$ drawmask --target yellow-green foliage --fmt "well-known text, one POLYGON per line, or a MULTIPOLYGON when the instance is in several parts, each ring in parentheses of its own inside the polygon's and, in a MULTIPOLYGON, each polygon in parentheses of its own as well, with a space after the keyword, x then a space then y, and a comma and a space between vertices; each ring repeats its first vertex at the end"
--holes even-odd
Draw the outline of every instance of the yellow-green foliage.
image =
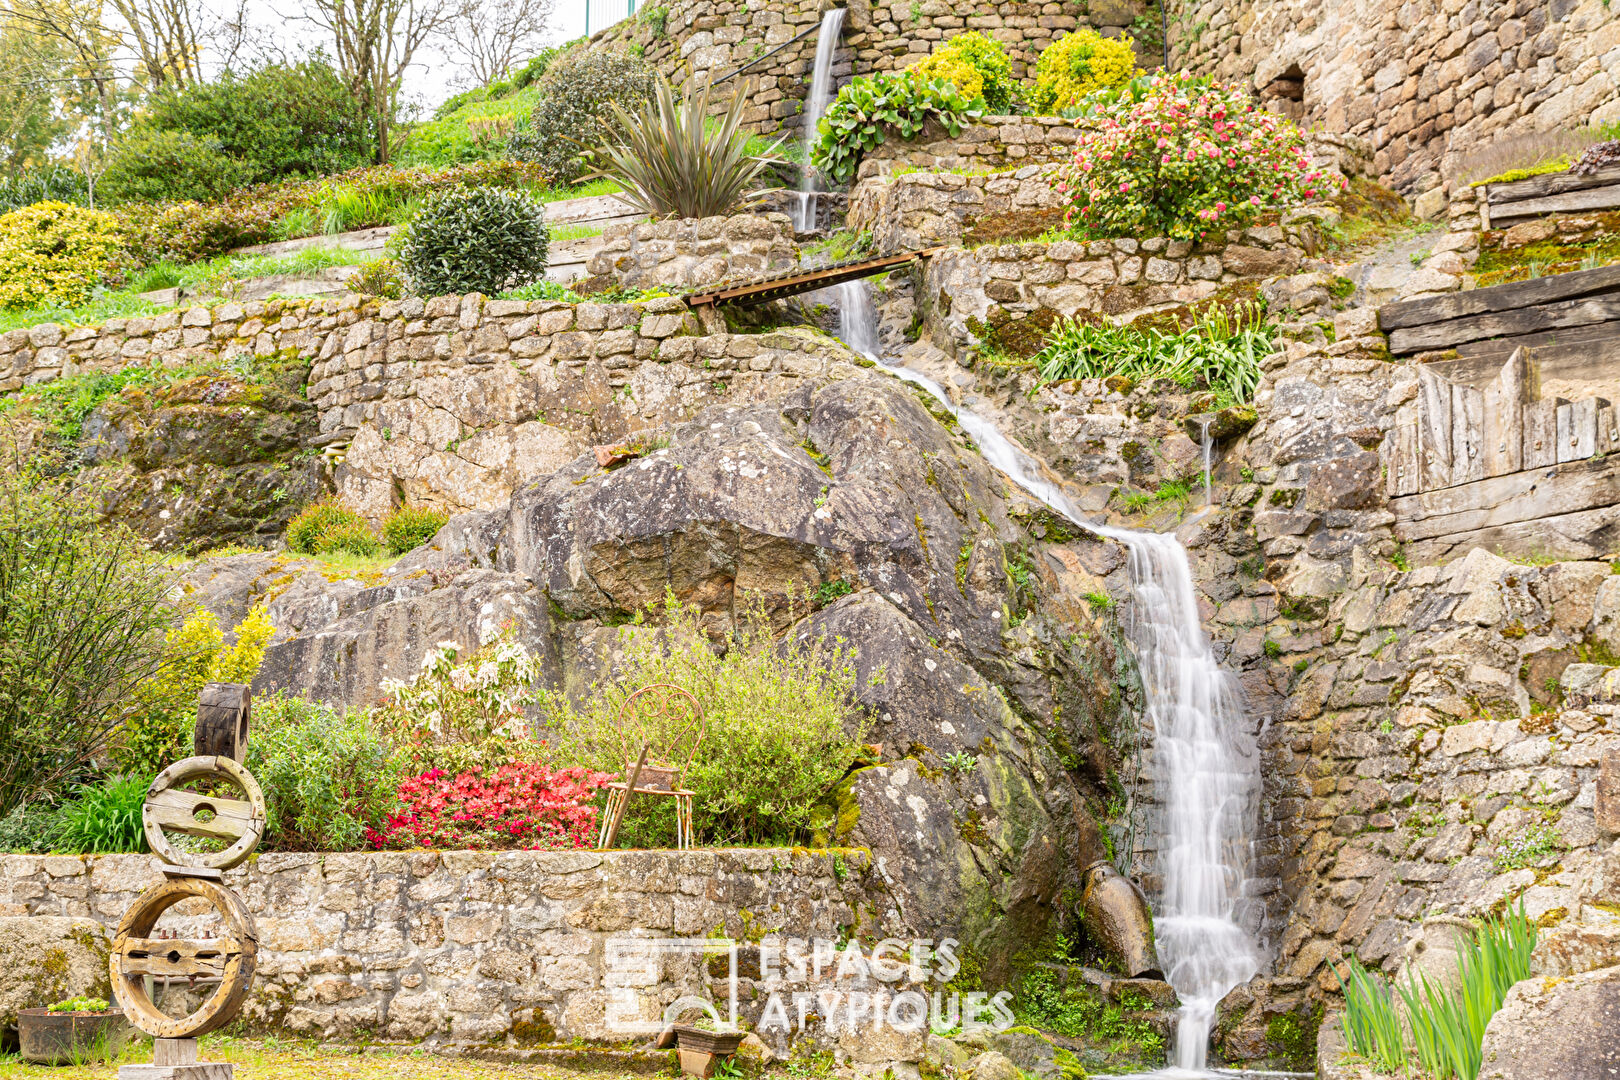
POLYGON ((1092 92, 1125 84, 1136 72, 1132 38, 1106 39, 1092 30, 1081 28, 1055 41, 1040 53, 1036 68, 1036 83, 1030 99, 1037 111, 1044 115, 1052 115, 1072 106, 1092 92))
POLYGON ((168 662, 157 676, 140 685, 132 716, 125 724, 114 755, 121 770, 146 778, 188 753, 196 716, 198 694, 207 682, 251 683, 262 662, 265 648, 274 632, 263 604, 253 607, 236 629, 236 642, 228 647, 214 614, 199 608, 165 636, 168 662))
POLYGON ((385 519, 382 529, 384 539, 392 555, 403 555, 431 539, 448 520, 448 515, 442 512, 418 507, 400 506, 385 519))
POLYGON ((1012 78, 1010 61, 1000 43, 976 31, 954 37, 928 57, 911 66, 912 70, 929 79, 941 79, 954 83, 962 95, 970 99, 982 98, 988 111, 999 114, 1009 111, 1018 90, 1018 83, 1012 78))
POLYGON ((291 551, 302 554, 323 554, 341 552, 367 557, 379 555, 382 545, 375 533, 363 517, 337 499, 328 498, 307 506, 289 522, 285 535, 286 546, 291 551))
MULTIPOLYGON (((694 735, 684 714, 656 712, 630 719, 619 714, 626 697, 641 687, 665 682, 687 689, 702 706, 706 732, 681 783, 695 793, 695 826, 699 839, 710 843, 789 841, 808 830, 817 803, 848 770, 868 726, 856 699, 859 686, 854 649, 842 641, 796 631, 780 642, 771 633, 771 619, 756 595, 748 604, 720 654, 709 640, 696 608, 685 608, 671 595, 664 605, 665 626, 630 625, 621 629, 623 652, 611 679, 602 679, 576 700, 550 692, 541 697, 548 728, 555 733, 562 761, 620 774, 646 744, 651 757, 684 767, 693 754, 694 735)), ((667 844, 669 826, 641 819, 659 832, 641 838, 667 844)), ((669 808, 653 806, 650 798, 642 814, 662 814, 669 808)), ((882 682, 881 668, 869 680, 882 682)), ((631 835, 645 827, 634 821, 631 835)))
POLYGON ((60 202, 40 202, 0 216, 0 308, 24 308, 49 303, 71 305, 83 303, 101 281, 122 243, 119 222, 113 215, 60 202))

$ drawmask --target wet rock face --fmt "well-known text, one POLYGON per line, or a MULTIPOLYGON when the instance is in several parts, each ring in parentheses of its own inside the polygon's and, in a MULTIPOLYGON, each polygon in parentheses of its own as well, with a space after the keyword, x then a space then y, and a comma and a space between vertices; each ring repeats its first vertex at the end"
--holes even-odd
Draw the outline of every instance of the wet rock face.
POLYGON ((330 580, 313 564, 262 555, 210 560, 192 574, 193 595, 228 619, 254 596, 267 599, 277 631, 255 689, 289 689, 346 705, 369 702, 383 678, 410 676, 428 649, 445 640, 471 649, 509 623, 543 663, 549 681, 576 693, 610 666, 622 618, 673 593, 719 635, 756 596, 783 632, 840 636, 859 650, 860 700, 872 710, 867 741, 881 746, 881 763, 856 772, 841 788, 829 842, 871 846, 893 907, 881 913, 927 935, 958 933, 985 957, 987 974, 1003 971, 1020 944, 1040 938, 1102 843, 1088 804, 1100 811, 1110 774, 1122 766, 1102 737, 1131 723, 1125 703, 1134 686, 1110 615, 1092 612, 1092 598, 1119 584, 1125 561, 1117 545, 1060 530, 898 382, 873 376, 797 387, 777 402, 708 408, 638 456, 606 470, 585 455, 519 489, 504 508, 458 516, 430 543, 371 580, 330 580))

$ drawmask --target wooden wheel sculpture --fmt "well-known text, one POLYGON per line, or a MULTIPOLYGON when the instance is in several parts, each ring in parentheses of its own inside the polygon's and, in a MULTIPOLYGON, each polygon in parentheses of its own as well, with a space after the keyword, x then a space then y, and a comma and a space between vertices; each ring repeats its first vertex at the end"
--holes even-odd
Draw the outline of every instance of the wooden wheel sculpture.
POLYGON ((674 684, 650 684, 630 694, 619 710, 619 734, 626 775, 626 782, 607 785, 608 796, 598 847, 612 847, 631 796, 638 794, 672 797, 676 804, 677 849, 688 849, 693 843, 693 792, 682 788, 681 781, 697 755, 706 731, 702 707, 693 695, 674 684), (649 761, 652 752, 663 756, 649 761))
POLYGON ((111 959, 111 975, 116 994, 130 1022, 155 1038, 174 1039, 192 1038, 221 1028, 237 1016, 250 989, 255 971, 258 946, 256 926, 244 904, 232 891, 203 877, 175 877, 143 893, 120 922, 111 959), (194 896, 206 900, 221 917, 226 932, 221 936, 187 940, 153 936, 154 927, 161 915, 172 906, 194 896), (219 978, 217 989, 199 1008, 184 1017, 172 1018, 160 1011, 147 992, 147 977, 182 978, 193 984, 200 977, 219 978))
POLYGON ((227 756, 197 756, 178 761, 162 771, 149 787, 142 811, 144 831, 151 849, 169 865, 188 865, 221 870, 231 869, 247 859, 264 834, 268 814, 261 789, 245 768, 227 756), (225 841, 230 845, 222 851, 203 854, 183 854, 174 848, 165 829, 191 836, 225 841), (181 785, 203 779, 228 782, 244 794, 241 800, 223 798, 182 790, 181 785))
POLYGON ((222 883, 222 873, 243 863, 263 837, 268 819, 261 787, 239 762, 246 754, 249 700, 248 687, 237 684, 209 684, 201 695, 194 756, 169 765, 152 781, 142 808, 143 828, 152 851, 162 860, 165 880, 141 894, 120 921, 109 960, 112 988, 130 1023, 154 1038, 154 1066, 125 1066, 131 1076, 218 1080, 231 1076, 230 1064, 197 1062, 196 1037, 222 1028, 238 1016, 251 988, 257 962, 258 936, 254 920, 240 898, 222 883), (221 921, 223 932, 182 937, 158 931, 157 923, 172 906, 196 898, 206 902, 221 921), (206 1001, 185 1016, 171 1017, 156 1005, 152 989, 156 980, 182 980, 196 988, 199 979, 218 984, 206 1001), (222 851, 188 852, 175 847, 171 833, 224 842, 222 851), (229 784, 242 798, 223 797, 216 792, 229 784), (185 790, 199 781, 207 783, 204 791, 185 790))

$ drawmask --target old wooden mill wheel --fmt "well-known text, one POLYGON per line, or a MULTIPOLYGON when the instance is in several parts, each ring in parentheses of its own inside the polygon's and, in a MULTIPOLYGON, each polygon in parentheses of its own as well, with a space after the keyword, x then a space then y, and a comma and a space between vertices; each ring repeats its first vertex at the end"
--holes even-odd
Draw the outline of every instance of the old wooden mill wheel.
MULTIPOLYGON (((257 961, 258 937, 255 922, 241 899, 222 883, 222 872, 245 862, 264 835, 267 817, 262 790, 239 760, 246 755, 248 688, 231 684, 209 684, 201 696, 195 755, 166 767, 150 785, 141 813, 148 844, 164 863, 165 881, 143 893, 121 919, 110 957, 112 987, 130 1022, 159 1040, 190 1040, 225 1026, 238 1015, 252 984, 257 961), (207 902, 222 922, 221 933, 185 939, 157 932, 156 924, 171 907, 194 898, 207 902), (186 1016, 170 1017, 153 1001, 152 986, 156 980, 217 984, 208 999, 186 1016), (223 849, 210 852, 186 852, 175 845, 173 834, 223 842, 223 849), (233 786, 241 798, 223 797, 218 791, 233 786), (203 792, 185 789, 201 782, 203 792)), ((188 1057, 195 1062, 194 1042, 188 1057)))

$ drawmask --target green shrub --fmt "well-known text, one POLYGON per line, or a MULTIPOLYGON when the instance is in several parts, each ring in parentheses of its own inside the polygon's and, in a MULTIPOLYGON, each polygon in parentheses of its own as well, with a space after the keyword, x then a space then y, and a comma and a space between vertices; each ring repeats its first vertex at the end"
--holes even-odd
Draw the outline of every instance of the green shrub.
POLYGON ((111 777, 96 785, 81 785, 58 812, 58 842, 64 850, 76 853, 96 853, 141 852, 147 849, 142 821, 142 806, 151 778, 147 776, 111 777))
POLYGON ((347 276, 344 282, 345 287, 354 292, 384 299, 400 299, 404 294, 404 282, 400 266, 396 260, 384 257, 372 260, 347 276))
POLYGON ((149 777, 182 757, 189 756, 193 741, 198 695, 206 682, 251 683, 262 661, 265 648, 275 631, 262 604, 254 606, 235 630, 236 641, 228 647, 214 614, 206 609, 198 609, 165 635, 165 662, 161 671, 139 687, 111 757, 120 769, 132 775, 149 777))
POLYGON ((399 257, 412 290, 425 296, 477 292, 487 295, 522 286, 543 276, 547 262, 548 242, 543 205, 523 193, 486 189, 460 189, 429 195, 406 230, 399 257))
POLYGON ((0 853, 38 854, 60 849, 58 808, 41 800, 18 805, 0 820, 0 853))
POLYGON ((313 555, 320 551, 320 543, 327 534, 342 531, 354 531, 356 526, 369 528, 364 518, 335 498, 326 498, 307 506, 289 521, 284 538, 287 549, 298 554, 313 555))
POLYGON ((84 206, 87 200, 87 184, 84 176, 76 171, 58 164, 22 170, 14 176, 0 177, 0 214, 41 202, 61 202, 84 206))
POLYGON ((149 202, 180 200, 212 201, 224 198, 234 190, 250 183, 255 173, 253 164, 228 156, 217 139, 188 132, 142 126, 130 130, 113 146, 106 170, 97 187, 98 195, 108 203, 149 202))
POLYGON ((366 829, 378 827, 393 804, 404 761, 361 710, 340 711, 302 698, 282 694, 253 701, 253 729, 246 764, 265 794, 268 818, 265 845, 278 850, 355 850, 364 841, 366 829))
POLYGON ((854 650, 838 642, 802 635, 776 641, 760 600, 752 600, 719 655, 702 630, 697 612, 666 598, 664 628, 635 624, 622 629, 623 656, 611 679, 595 682, 576 704, 559 694, 543 695, 547 724, 557 735, 559 752, 566 762, 617 774, 636 758, 643 741, 686 762, 677 734, 682 718, 661 713, 630 729, 620 725, 619 709, 630 694, 647 684, 670 683, 690 691, 701 704, 707 729, 695 760, 681 782, 695 793, 695 827, 699 839, 708 843, 788 841, 808 830, 817 802, 845 774, 868 727, 857 701, 854 650))
POLYGON ((512 73, 511 78, 512 85, 519 90, 538 81, 558 59, 585 44, 588 39, 582 37, 559 45, 544 48, 533 58, 512 73))
POLYGON ((742 116, 749 103, 753 85, 750 81, 735 89, 727 107, 711 121, 710 86, 678 103, 670 83, 659 75, 654 99, 632 113, 613 103, 614 129, 607 143, 594 156, 603 173, 623 186, 622 198, 649 215, 659 217, 700 218, 728 214, 749 196, 757 194, 756 183, 771 163, 769 158, 749 154, 750 134, 740 129, 742 116))
POLYGON ((1274 328, 1264 322, 1264 308, 1257 302, 1239 306, 1234 312, 1216 304, 1198 315, 1191 326, 1177 333, 1068 320, 1055 323, 1042 349, 1033 357, 1043 383, 1121 375, 1138 382, 1164 377, 1188 388, 1206 387, 1216 392, 1225 403, 1249 401, 1260 382, 1262 360, 1271 353, 1274 328))
POLYGON ((1166 236, 1190 240, 1244 226, 1262 213, 1277 211, 1317 194, 1327 177, 1311 167, 1300 132, 1289 120, 1259 109, 1241 88, 1228 88, 1183 72, 1133 80, 1118 91, 1102 91, 1087 101, 1091 122, 1081 125, 1072 157, 1051 175, 1053 186, 1070 206, 1070 216, 1088 236, 1166 236))
POLYGON ((1019 95, 1019 82, 1012 77, 1010 61, 1000 43, 974 31, 953 37, 927 58, 910 66, 910 70, 929 80, 942 79, 953 83, 966 99, 982 99, 986 111, 996 114, 1008 114, 1019 95))
POLYGON ((513 158, 540 164, 555 185, 574 183, 582 169, 582 154, 604 142, 609 133, 609 102, 634 111, 654 95, 654 71, 645 60, 619 52, 596 50, 572 52, 554 61, 539 82, 541 96, 526 126, 513 133, 506 148, 513 158))
POLYGON ((118 220, 111 214, 60 202, 44 202, 0 215, 0 308, 17 308, 47 305, 73 305, 85 302, 108 271, 124 243, 118 220))
POLYGON ((400 506, 385 519, 382 529, 383 537, 392 555, 402 555, 429 541, 448 520, 449 514, 417 507, 400 506))
POLYGON ((1136 60, 1131 38, 1107 39, 1088 28, 1080 28, 1056 40, 1042 50, 1037 60, 1035 85, 1030 94, 1030 103, 1043 115, 1053 115, 1076 105, 1088 95, 1098 90, 1121 86, 1134 76, 1136 60))
POLYGON ((149 97, 136 129, 189 134, 241 167, 247 184, 340 172, 367 163, 374 154, 373 138, 360 106, 336 70, 317 59, 291 65, 267 64, 240 76, 227 71, 214 81, 163 90, 149 97))
POLYGON ((0 817, 21 803, 52 794, 80 775, 90 759, 102 755, 139 686, 164 669, 163 632, 174 616, 169 601, 174 572, 126 528, 103 525, 91 491, 72 491, 31 465, 18 470, 0 470, 0 817))
POLYGON ((931 120, 942 125, 954 138, 966 123, 982 115, 981 105, 960 92, 953 84, 939 79, 929 80, 910 70, 895 74, 884 73, 856 79, 842 87, 820 123, 817 140, 812 150, 811 164, 833 183, 846 184, 854 175, 863 155, 883 143, 891 132, 908 142, 922 133, 931 120))
POLYGON ((319 555, 341 553, 367 558, 377 557, 384 548, 371 525, 363 520, 335 522, 320 533, 315 542, 315 553, 319 555))

